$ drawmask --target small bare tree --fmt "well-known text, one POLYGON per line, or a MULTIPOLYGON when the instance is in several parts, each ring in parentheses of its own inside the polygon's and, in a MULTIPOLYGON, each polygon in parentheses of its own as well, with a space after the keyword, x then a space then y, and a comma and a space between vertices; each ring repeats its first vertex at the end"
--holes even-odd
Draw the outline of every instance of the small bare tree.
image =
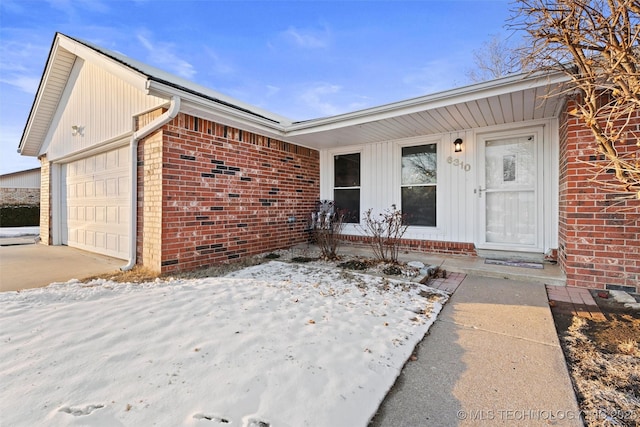
POLYGON ((596 143, 595 149, 605 161, 598 164, 593 180, 606 185, 613 185, 613 190, 640 199, 640 149, 640 145, 638 121, 640 117, 640 2, 636 0, 518 0, 512 26, 523 29, 528 33, 530 40, 523 54, 529 67, 539 70, 559 71, 569 76, 570 84, 562 90, 569 94, 577 94, 576 108, 569 112, 584 123, 594 136, 596 143), (611 170, 616 176, 613 184, 607 183, 602 175, 611 170))
POLYGON ((470 81, 475 83, 489 80, 524 71, 524 66, 522 58, 522 54, 519 47, 514 47, 508 40, 503 38, 499 35, 492 35, 491 39, 483 43, 481 48, 473 51, 473 67, 468 69, 466 73, 467 77, 470 81))
POLYGON ((372 209, 368 209, 365 213, 363 217, 364 222, 363 231, 372 237, 370 244, 376 259, 383 261, 389 261, 395 264, 398 260, 399 249, 402 237, 406 231, 408 226, 404 224, 404 217, 401 211, 397 209, 395 205, 392 205, 391 209, 388 209, 376 216, 373 214, 372 209))

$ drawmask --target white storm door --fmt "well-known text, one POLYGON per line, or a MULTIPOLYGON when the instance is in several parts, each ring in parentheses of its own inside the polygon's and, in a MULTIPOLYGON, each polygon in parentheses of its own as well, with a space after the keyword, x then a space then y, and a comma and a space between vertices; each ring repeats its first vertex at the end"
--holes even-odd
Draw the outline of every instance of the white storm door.
POLYGON ((541 138, 542 132, 535 131, 506 137, 486 137, 479 140, 480 168, 479 187, 475 190, 479 203, 479 231, 478 247, 488 249, 542 252, 542 178, 541 173, 542 143, 541 138))

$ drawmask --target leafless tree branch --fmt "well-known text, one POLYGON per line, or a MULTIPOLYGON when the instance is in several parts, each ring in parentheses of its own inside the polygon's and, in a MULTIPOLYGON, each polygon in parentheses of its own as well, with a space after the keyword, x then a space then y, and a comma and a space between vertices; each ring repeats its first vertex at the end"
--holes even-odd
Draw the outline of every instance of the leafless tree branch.
MULTIPOLYGON (((640 199, 640 128, 637 123, 640 118, 640 6, 639 0, 518 0, 511 27, 523 30, 528 34, 529 41, 521 51, 525 63, 533 69, 564 72, 570 79, 569 89, 578 95, 576 106, 570 113, 584 123, 594 136, 596 143, 595 149, 606 158, 607 170, 614 170, 617 191, 622 191, 640 199)), ((599 172, 594 178, 600 182, 606 180, 599 172)))

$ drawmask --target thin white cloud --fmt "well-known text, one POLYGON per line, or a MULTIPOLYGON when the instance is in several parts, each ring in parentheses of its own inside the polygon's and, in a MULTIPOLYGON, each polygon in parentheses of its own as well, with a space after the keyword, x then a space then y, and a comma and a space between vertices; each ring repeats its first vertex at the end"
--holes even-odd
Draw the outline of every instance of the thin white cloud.
POLYGON ((460 84, 464 79, 464 70, 460 63, 449 58, 447 59, 437 59, 429 61, 427 64, 417 69, 412 70, 404 76, 402 80, 405 85, 413 87, 421 94, 430 94, 444 90, 448 90, 460 84))
POLYGON ((356 95, 343 92, 342 86, 329 83, 316 83, 300 91, 298 97, 299 101, 304 105, 305 109, 310 112, 312 117, 337 115, 347 112, 365 108, 369 105, 367 98, 356 95))
POLYGON ((342 86, 325 83, 321 83, 307 89, 300 94, 300 99, 309 107, 323 115, 334 115, 339 113, 339 108, 327 99, 334 96, 340 92, 342 86))
POLYGON ((267 89, 266 96, 269 97, 273 96, 279 93, 281 90, 279 87, 271 85, 267 85, 266 88, 267 89))
POLYGON ((171 43, 152 41, 152 34, 146 30, 142 30, 137 33, 137 39, 147 51, 148 55, 148 61, 154 65, 167 70, 187 79, 192 79, 196 73, 194 66, 185 60, 178 57, 174 52, 175 48, 175 44, 171 43))
POLYGON ((6 84, 13 86, 24 92, 32 95, 36 93, 40 81, 40 77, 32 77, 21 75, 14 75, 4 76, 4 75, 0 78, 0 82, 6 84))
POLYGON ((329 29, 325 27, 321 30, 301 29, 293 27, 290 27, 282 33, 283 37, 289 42, 300 48, 309 49, 325 48, 329 45, 331 36, 329 29))
POLYGON ((94 0, 47 0, 47 1, 51 7, 60 10, 69 16, 78 16, 78 10, 86 10, 94 12, 105 13, 110 10, 108 4, 102 1, 94 0))
POLYGON ((212 48, 207 47, 203 50, 205 50, 208 60, 206 67, 215 74, 230 74, 234 72, 234 68, 230 61, 222 59, 212 48))
POLYGON ((41 77, 42 65, 40 62, 46 57, 46 48, 40 47, 28 42, 23 42, 13 41, 0 44, 0 55, 3 59, 0 63, 0 82, 14 87, 22 91, 31 95, 35 94, 41 77))

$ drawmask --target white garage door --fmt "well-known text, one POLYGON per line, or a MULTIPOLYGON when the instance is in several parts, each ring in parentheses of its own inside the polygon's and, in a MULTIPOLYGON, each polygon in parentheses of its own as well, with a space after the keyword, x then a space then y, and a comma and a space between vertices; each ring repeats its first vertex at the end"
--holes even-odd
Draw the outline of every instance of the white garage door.
POLYGON ((61 172, 61 235, 63 244, 118 258, 127 259, 129 246, 128 241, 130 208, 129 185, 129 155, 128 146, 122 148, 91 156, 62 165, 61 172))

